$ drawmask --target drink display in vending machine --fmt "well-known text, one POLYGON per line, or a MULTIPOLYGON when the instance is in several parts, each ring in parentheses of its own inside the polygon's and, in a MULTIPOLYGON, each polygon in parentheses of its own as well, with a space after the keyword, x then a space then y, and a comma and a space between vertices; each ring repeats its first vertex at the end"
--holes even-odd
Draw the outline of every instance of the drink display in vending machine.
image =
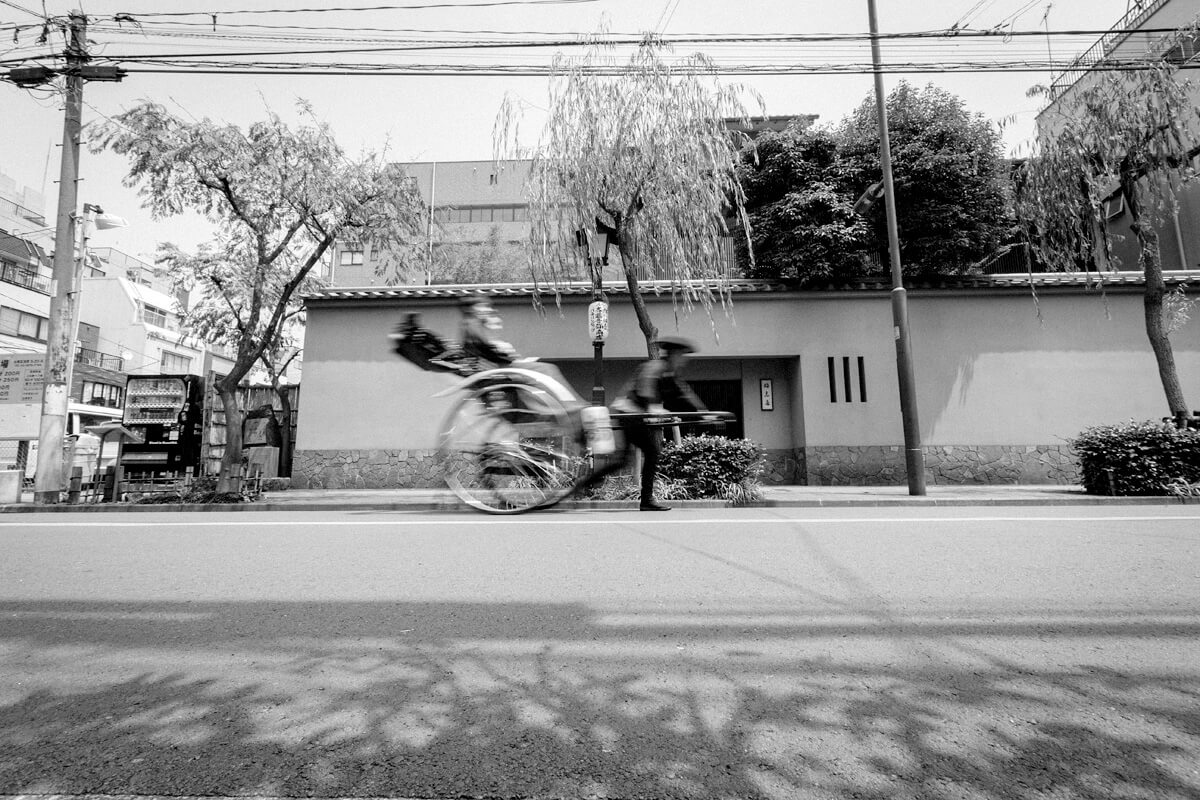
POLYGON ((121 456, 121 465, 126 475, 183 473, 189 468, 199 472, 203 418, 203 382, 200 377, 189 375, 160 375, 156 376, 130 376, 127 381, 123 425, 141 437, 141 442, 130 442, 124 445, 121 456))

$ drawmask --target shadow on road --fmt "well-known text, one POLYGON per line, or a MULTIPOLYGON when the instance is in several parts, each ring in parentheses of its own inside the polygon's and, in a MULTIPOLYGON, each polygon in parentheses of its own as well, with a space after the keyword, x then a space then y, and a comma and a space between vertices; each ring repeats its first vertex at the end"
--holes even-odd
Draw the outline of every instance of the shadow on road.
POLYGON ((1200 674, 1107 667, 1103 651, 1112 641, 1150 642, 1167 636, 1195 643, 1200 621, 1155 625, 1095 613, 1056 625, 994 613, 977 621, 917 622, 814 619, 797 610, 788 620, 712 614, 703 625, 666 623, 659 613, 614 621, 578 604, 464 603, 83 603, 25 601, 0 603, 0 793, 316 796, 718 798, 1200 798, 1200 674), (867 640, 986 641, 1000 637, 1090 639, 1096 658, 1033 668, 964 644, 958 661, 861 657, 846 649, 867 640))

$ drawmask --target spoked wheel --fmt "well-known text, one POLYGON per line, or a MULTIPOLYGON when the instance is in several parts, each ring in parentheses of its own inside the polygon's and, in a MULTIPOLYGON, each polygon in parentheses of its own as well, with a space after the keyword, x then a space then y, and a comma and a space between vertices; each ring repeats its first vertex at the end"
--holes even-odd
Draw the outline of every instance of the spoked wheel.
POLYGON ((515 514, 551 506, 565 498, 588 468, 587 454, 576 423, 560 400, 537 386, 508 381, 474 389, 454 405, 441 428, 438 462, 449 488, 465 503, 489 514, 515 514))

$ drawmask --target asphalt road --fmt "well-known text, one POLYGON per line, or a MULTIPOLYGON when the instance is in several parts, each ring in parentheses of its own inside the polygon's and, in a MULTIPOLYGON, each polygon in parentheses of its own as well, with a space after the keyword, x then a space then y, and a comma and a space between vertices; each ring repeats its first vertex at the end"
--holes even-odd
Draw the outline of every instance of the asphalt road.
POLYGON ((515 518, 401 513, 6 515, 0 522, 0 794, 319 797, 520 798, 1013 798, 1200 798, 1200 508, 1132 507, 676 510, 668 514, 566 512, 515 518))

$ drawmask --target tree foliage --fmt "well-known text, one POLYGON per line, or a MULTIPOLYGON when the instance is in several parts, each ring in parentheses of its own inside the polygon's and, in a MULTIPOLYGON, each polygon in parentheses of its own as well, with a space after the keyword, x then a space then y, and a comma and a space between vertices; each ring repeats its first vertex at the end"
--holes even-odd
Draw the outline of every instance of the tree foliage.
MULTIPOLYGON (((1124 200, 1138 246, 1138 267, 1145 276, 1144 312, 1146 329, 1171 414, 1179 419, 1188 413, 1169 336, 1178 316, 1178 299, 1167 291, 1163 276, 1158 232, 1175 206, 1181 186, 1196 177, 1190 162, 1200 151, 1200 108, 1196 104, 1197 88, 1183 78, 1172 58, 1161 57, 1136 70, 1092 73, 1060 100, 1039 137, 1037 154, 1026 162, 1020 177, 1018 211, 1039 258, 1051 268, 1067 270, 1116 267, 1112 237, 1106 226, 1105 203, 1111 199, 1124 200)), ((1155 51, 1169 54, 1174 40, 1197 35, 1194 26, 1160 43, 1155 51)))
MULTIPOLYGON (((715 301, 723 296, 722 238, 728 235, 727 217, 743 217, 743 193, 735 172, 739 144, 724 121, 729 118, 746 119, 742 87, 720 85, 713 64, 701 54, 690 55, 674 68, 669 47, 649 36, 624 64, 616 58, 612 45, 595 42, 579 58, 557 57, 551 83, 548 119, 533 153, 529 188, 532 268, 535 281, 557 285, 570 275, 589 274, 598 286, 600 265, 585 265, 576 243, 576 231, 606 227, 619 255, 639 325, 652 355, 657 331, 638 290, 640 278, 670 279, 676 300, 688 311, 698 301, 710 314, 715 301)), ((510 99, 497 120, 497 150, 516 156, 520 114, 510 99)))
POLYGON ((275 114, 244 129, 207 120, 184 121, 156 103, 144 102, 90 131, 92 150, 110 149, 130 160, 126 185, 138 188, 144 204, 157 219, 192 210, 205 216, 216 228, 216 238, 191 255, 170 244, 160 245, 159 262, 168 265, 179 287, 194 290, 193 307, 184 311, 187 330, 209 341, 228 346, 235 354, 231 372, 215 383, 226 412, 227 432, 219 491, 230 491, 241 459, 241 417, 236 398, 237 386, 261 357, 275 347, 285 323, 297 310, 299 296, 319 283, 312 272, 339 238, 355 238, 385 256, 380 270, 397 270, 410 253, 409 236, 420 229, 421 200, 401 169, 370 154, 356 160, 346 158, 327 125, 313 121, 310 108, 300 105, 309 123, 292 130, 275 114))
MULTIPOLYGON (((905 272, 914 275, 958 275, 972 272, 975 264, 993 251, 1013 225, 1000 132, 979 113, 969 112, 959 97, 931 84, 919 89, 901 81, 886 100, 902 258, 905 272)), ((849 176, 860 188, 880 179, 878 117, 875 100, 867 99, 844 121, 839 135, 849 176)), ((886 251, 887 239, 881 202, 872 224, 873 246, 886 251)))
MULTIPOLYGON (((757 152, 744 154, 741 165, 757 265, 747 265, 749 274, 815 283, 848 280, 886 272, 887 236, 883 203, 879 201, 863 220, 853 214, 854 203, 869 185, 881 180, 877 107, 871 95, 852 113, 832 128, 811 130, 795 129, 759 137, 757 152)), ((885 99, 888 113, 902 263, 906 275, 921 277, 970 273, 1000 242, 1013 226, 999 134, 981 115, 968 111, 959 98, 933 85, 918 89, 902 81, 885 99)))
POLYGON ((756 141, 756 151, 744 153, 739 174, 746 193, 754 257, 753 264, 745 247, 739 247, 740 260, 748 277, 793 280, 806 283, 848 280, 871 271, 863 256, 870 236, 867 222, 852 212, 855 199, 835 135, 829 129, 803 129, 794 125, 784 131, 763 133, 756 141))

